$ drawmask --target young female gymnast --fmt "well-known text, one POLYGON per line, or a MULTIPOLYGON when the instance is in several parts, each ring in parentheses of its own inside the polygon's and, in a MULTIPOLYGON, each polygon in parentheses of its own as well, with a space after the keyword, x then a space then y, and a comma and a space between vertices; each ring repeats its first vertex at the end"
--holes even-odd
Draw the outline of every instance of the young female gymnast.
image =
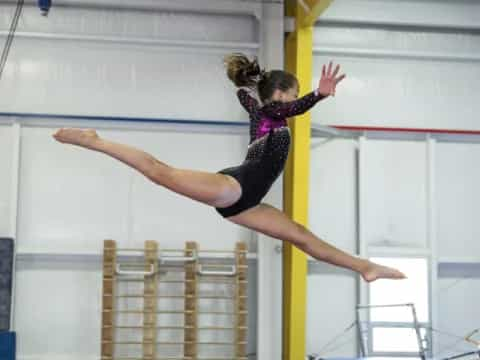
POLYGON ((138 149, 103 139, 93 129, 60 129, 53 136, 58 142, 71 144, 104 153, 119 160, 140 172, 153 182, 192 199, 214 207, 225 218, 234 223, 290 243, 319 260, 358 272, 368 283, 380 278, 401 279, 405 277, 400 271, 373 263, 365 259, 350 255, 328 244, 317 237, 305 227, 293 221, 281 211, 261 201, 282 171, 289 152, 291 138, 286 119, 306 112, 322 99, 335 95, 336 86, 346 75, 337 76, 340 68, 338 65, 332 70, 332 63, 322 68, 322 75, 317 89, 297 100, 299 88, 297 79, 290 73, 279 70, 266 72, 261 70, 256 59, 252 61, 242 54, 231 54, 225 58, 228 78, 239 88, 237 94, 240 102, 250 115, 250 142, 244 162, 238 166, 211 173, 175 168, 138 149))

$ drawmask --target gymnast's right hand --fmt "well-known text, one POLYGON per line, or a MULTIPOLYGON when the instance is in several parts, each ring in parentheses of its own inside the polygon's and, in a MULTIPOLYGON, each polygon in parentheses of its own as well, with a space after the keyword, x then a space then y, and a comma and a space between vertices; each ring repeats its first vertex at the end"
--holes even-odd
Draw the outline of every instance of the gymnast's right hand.
POLYGON ((327 69, 325 65, 323 65, 322 70, 322 75, 318 87, 318 91, 321 95, 326 96, 335 96, 336 87, 338 83, 342 81, 346 77, 345 73, 340 76, 336 77, 340 69, 340 65, 336 66, 334 71, 332 73, 332 68, 333 64, 330 62, 327 69))

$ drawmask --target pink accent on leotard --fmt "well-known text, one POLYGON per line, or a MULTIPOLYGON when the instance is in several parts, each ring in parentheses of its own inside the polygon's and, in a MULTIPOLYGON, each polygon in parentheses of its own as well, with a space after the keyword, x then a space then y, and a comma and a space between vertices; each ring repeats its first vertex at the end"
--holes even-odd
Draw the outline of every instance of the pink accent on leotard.
POLYGON ((260 138, 269 133, 270 131, 271 130, 282 127, 287 126, 287 122, 286 119, 278 120, 274 120, 270 118, 266 117, 262 117, 257 128, 256 135, 256 139, 260 138))

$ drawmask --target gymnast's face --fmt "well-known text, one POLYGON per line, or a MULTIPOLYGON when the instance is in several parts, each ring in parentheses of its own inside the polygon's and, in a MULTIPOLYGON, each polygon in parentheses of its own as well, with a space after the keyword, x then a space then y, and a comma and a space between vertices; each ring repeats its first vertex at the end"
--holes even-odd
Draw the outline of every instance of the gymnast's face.
POLYGON ((285 103, 285 102, 289 102, 293 101, 298 98, 298 86, 294 86, 285 91, 279 90, 281 89, 276 89, 272 97, 272 101, 277 101, 285 103))

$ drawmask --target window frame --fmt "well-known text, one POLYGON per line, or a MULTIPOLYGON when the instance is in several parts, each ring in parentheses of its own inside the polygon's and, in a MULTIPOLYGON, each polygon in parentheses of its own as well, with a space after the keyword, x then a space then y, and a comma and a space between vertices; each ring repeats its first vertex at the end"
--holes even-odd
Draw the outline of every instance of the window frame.
MULTIPOLYGON (((366 345, 360 330, 361 342, 360 346, 365 347, 365 344, 367 349, 363 349, 364 353, 370 357, 403 357, 407 358, 416 357, 422 358, 422 352, 424 357, 430 357, 432 353, 432 333, 431 333, 432 319, 432 261, 430 256, 426 254, 415 254, 410 251, 402 252, 400 249, 396 252, 388 251, 387 253, 370 248, 368 259, 377 258, 420 259, 425 260, 427 269, 427 305, 428 321, 416 321, 420 332, 424 331, 423 337, 420 333, 420 343, 422 347, 417 352, 403 351, 374 351, 373 345, 374 339, 373 329, 377 328, 410 328, 415 329, 415 322, 381 321, 371 321, 371 310, 367 310, 366 320, 368 328, 367 331, 368 335, 366 345)), ((367 290, 367 297, 369 305, 371 298, 371 287, 368 283, 367 290)), ((360 315, 357 314, 358 319, 360 322, 360 315)))

